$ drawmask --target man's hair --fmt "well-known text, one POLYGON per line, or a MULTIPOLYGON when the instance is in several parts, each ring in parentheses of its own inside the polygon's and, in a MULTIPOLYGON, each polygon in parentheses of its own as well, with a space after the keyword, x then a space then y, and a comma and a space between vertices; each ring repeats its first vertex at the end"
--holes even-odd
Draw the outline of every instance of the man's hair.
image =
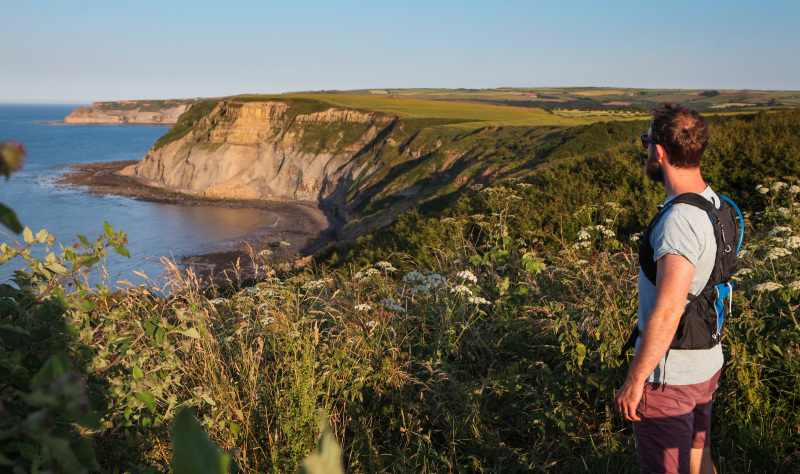
POLYGON ((702 156, 706 148, 709 137, 708 125, 704 117, 694 110, 669 102, 663 102, 653 110, 653 116, 651 137, 665 148, 668 155, 669 163, 678 168, 695 168, 699 167, 702 156))

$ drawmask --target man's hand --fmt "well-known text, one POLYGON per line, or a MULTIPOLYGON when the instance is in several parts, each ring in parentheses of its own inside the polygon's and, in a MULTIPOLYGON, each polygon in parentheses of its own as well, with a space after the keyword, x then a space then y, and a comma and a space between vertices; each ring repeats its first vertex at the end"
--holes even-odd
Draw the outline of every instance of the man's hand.
POLYGON ((630 421, 640 421, 640 417, 637 415, 636 411, 642 396, 644 388, 644 382, 636 383, 628 378, 617 393, 615 403, 617 412, 626 419, 630 421))

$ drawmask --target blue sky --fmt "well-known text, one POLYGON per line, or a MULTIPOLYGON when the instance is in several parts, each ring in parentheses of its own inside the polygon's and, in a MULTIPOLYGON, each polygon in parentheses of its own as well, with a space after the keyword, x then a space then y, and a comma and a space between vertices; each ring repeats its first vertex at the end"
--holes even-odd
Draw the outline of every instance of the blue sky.
POLYGON ((226 1, 140 0, 134 1, 2 0, 4 21, 0 33, 0 102, 82 103, 97 100, 153 99, 223 96, 244 93, 276 93, 305 90, 422 87, 468 88, 576 86, 659 88, 800 90, 800 1, 683 1, 657 2, 609 1, 404 1, 226 1))

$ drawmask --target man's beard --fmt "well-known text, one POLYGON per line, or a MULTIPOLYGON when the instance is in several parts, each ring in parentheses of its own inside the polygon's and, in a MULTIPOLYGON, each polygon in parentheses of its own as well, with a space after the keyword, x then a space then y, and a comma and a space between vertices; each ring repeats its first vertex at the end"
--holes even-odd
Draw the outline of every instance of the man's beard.
POLYGON ((661 165, 656 159, 652 159, 648 157, 645 170, 646 176, 652 181, 664 184, 664 176, 663 169, 661 165))

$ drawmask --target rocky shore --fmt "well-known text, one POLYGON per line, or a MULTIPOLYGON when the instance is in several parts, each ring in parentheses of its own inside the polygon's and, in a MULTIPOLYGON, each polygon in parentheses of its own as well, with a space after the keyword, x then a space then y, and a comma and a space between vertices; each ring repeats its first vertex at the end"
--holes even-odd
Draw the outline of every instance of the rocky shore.
POLYGON ((151 202, 192 206, 215 206, 233 208, 245 207, 265 210, 280 216, 274 235, 253 235, 236 245, 233 250, 228 249, 184 258, 178 263, 185 267, 191 267, 204 279, 222 282, 234 276, 237 265, 242 276, 249 277, 253 272, 253 257, 262 251, 270 248, 270 244, 279 241, 288 242, 289 246, 273 250, 272 258, 301 262, 326 245, 337 240, 339 230, 343 223, 313 204, 293 201, 241 200, 210 199, 202 196, 187 194, 159 184, 119 174, 120 170, 137 161, 121 161, 104 163, 74 165, 58 180, 61 184, 86 187, 87 193, 116 195, 151 202))

